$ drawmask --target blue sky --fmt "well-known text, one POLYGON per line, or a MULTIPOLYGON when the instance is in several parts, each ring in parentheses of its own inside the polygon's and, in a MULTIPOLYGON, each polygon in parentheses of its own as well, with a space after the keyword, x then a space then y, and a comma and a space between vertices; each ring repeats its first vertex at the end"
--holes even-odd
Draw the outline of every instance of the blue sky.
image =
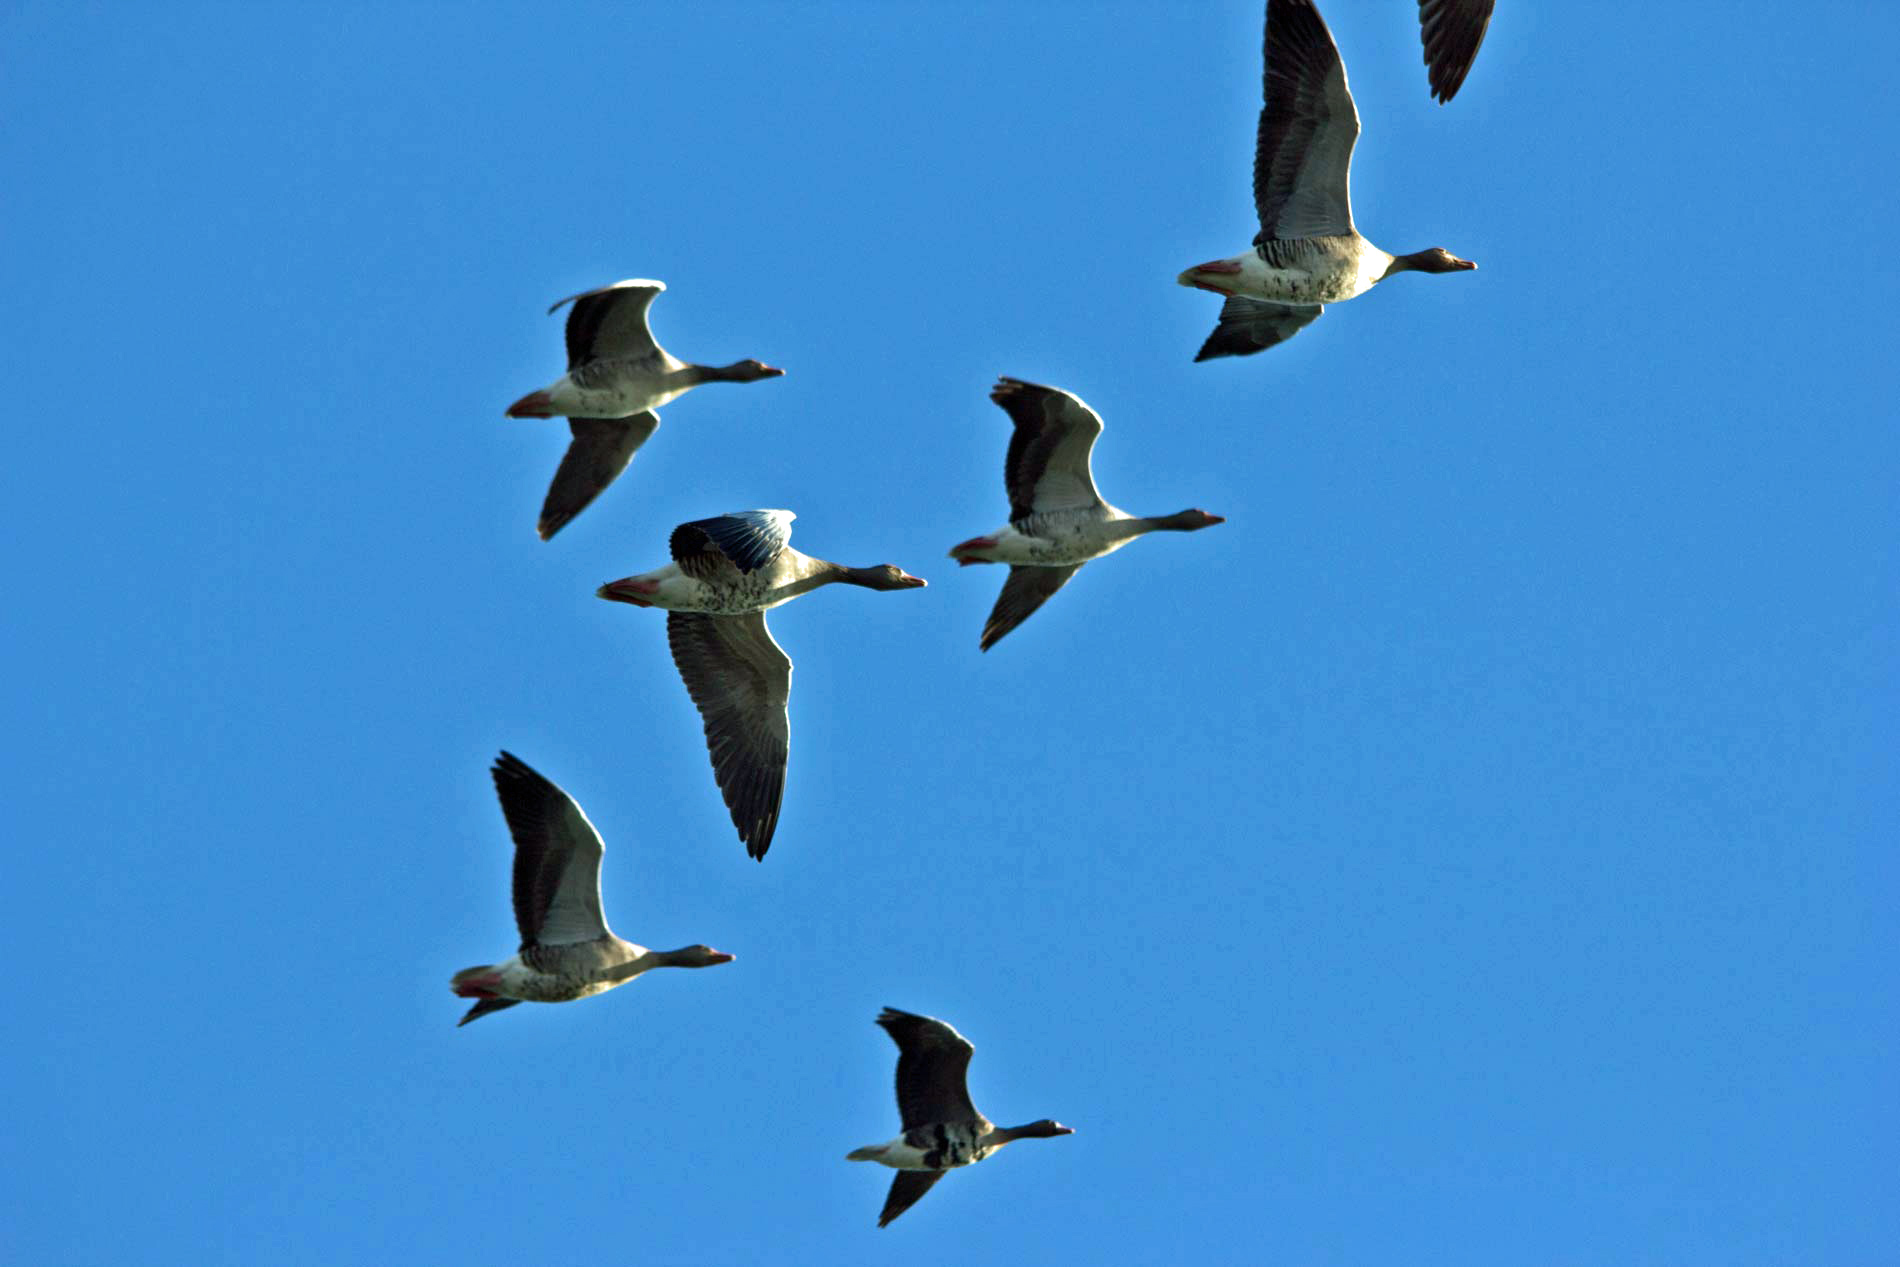
POLYGON ((840 1263, 918 1251, 981 1263, 1877 1264, 1900 1246, 1896 892, 1894 207, 1891 6, 1653 5, 1635 28, 1590 6, 1504 2, 1470 80, 1449 108, 1428 101, 1409 2, 1326 4, 1365 123, 1352 181, 1358 227, 1392 251, 1444 245, 1480 271, 1396 279, 1260 357, 1191 365, 1219 304, 1172 277, 1249 241, 1261 7, 1132 5, 12 6, 0 17, 6 363, 13 389, 6 830, 12 996, 4 1225, 20 1262, 840 1263), (796 510, 795 546, 856 565, 890 561, 931 580, 921 593, 820 592, 771 617, 796 667, 785 818, 762 866, 733 839, 657 614, 595 600, 598 583, 661 564, 674 523, 755 505, 796 510), (709 941, 738 962, 457 1028, 449 973, 512 952, 507 839, 485 767, 504 746, 574 793, 606 837, 605 902, 617 932, 660 948, 709 941), (1202 506, 1229 522, 1101 560, 987 656, 975 648, 1001 569, 954 567, 947 547, 1001 523, 1007 419, 985 397, 998 373, 1073 389, 1106 419, 1094 470, 1107 497, 1139 514, 1202 506), (688 359, 763 358, 787 377, 681 399, 625 477, 550 544, 532 530, 564 430, 501 411, 563 368, 554 298, 629 275, 665 279, 655 333, 688 359), (897 1131, 881 1005, 946 1017, 977 1044, 971 1090, 990 1116, 1076 1126, 951 1176, 895 1225, 874 1228, 889 1173, 841 1158, 897 1131))

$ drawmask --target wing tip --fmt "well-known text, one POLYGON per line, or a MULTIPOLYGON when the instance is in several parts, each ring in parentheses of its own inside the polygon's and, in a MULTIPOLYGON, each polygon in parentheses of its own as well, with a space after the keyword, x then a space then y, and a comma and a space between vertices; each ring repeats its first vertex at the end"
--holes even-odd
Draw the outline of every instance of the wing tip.
POLYGON ((605 293, 612 290, 633 288, 650 289, 656 293, 665 291, 667 287, 664 282, 656 279, 638 278, 628 278, 563 297, 551 304, 547 310, 547 315, 551 315, 566 305, 588 297, 605 293))

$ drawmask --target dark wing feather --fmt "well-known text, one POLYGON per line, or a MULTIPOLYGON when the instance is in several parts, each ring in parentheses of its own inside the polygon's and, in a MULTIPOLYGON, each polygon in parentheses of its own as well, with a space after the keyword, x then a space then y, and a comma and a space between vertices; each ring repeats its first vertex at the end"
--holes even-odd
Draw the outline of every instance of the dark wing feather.
POLYGON ((980 637, 980 650, 985 651, 1034 613, 1046 600, 1066 584, 1082 565, 1042 566, 1013 565, 980 637))
POLYGON ((1014 428, 1005 462, 1006 489, 1010 503, 1010 518, 1013 523, 1036 512, 1097 507, 1103 504, 1092 479, 1091 462, 1092 447, 1104 428, 1100 417, 1078 398, 1063 390, 1002 376, 992 390, 990 398, 1010 416, 1014 428))
POLYGON ((1283 342, 1317 319, 1323 311, 1323 305, 1287 304, 1236 296, 1227 299, 1223 305, 1219 322, 1194 358, 1198 362, 1219 357, 1250 355, 1283 342))
POLYGON ((1310 0, 1269 0, 1265 25, 1263 103, 1258 128, 1253 187, 1262 230, 1255 242, 1353 233, 1349 191, 1350 161, 1360 126, 1342 62, 1326 24, 1310 0))
POLYGON ((637 450, 650 438, 660 423, 657 414, 647 410, 621 419, 570 417, 572 441, 552 481, 539 518, 538 533, 543 540, 550 539, 622 473, 637 450))
POLYGON ((716 781, 749 856, 762 860, 773 838, 782 799, 789 745, 788 699, 792 665, 767 628, 763 611, 731 616, 674 611, 668 614, 668 640, 676 666, 701 716, 716 781))
POLYGON ((886 1201, 879 1217, 878 1226, 883 1228, 922 1198, 943 1175, 943 1171, 919 1171, 905 1170, 897 1173, 893 1179, 886 1201))
POLYGON ((550 314, 571 301, 574 306, 567 320, 565 331, 570 370, 599 359, 655 354, 659 350, 647 323, 648 310, 655 296, 666 288, 663 283, 644 279, 630 279, 559 300, 549 308, 550 314))
POLYGON ((1495 0, 1419 0, 1420 37, 1432 95, 1442 103, 1448 103, 1458 92, 1480 48, 1492 16, 1495 0))
POLYGON ((599 877, 603 848, 600 837, 577 804, 564 791, 505 750, 491 768, 497 794, 516 847, 513 872, 513 901, 523 948, 538 945, 566 945, 595 940, 608 934, 600 902, 599 877))
POLYGON ((702 556, 712 550, 742 573, 750 573, 771 563, 788 544, 794 513, 784 510, 750 510, 680 524, 670 538, 670 551, 675 561, 692 575, 709 566, 702 556))
POLYGON ((967 1122, 980 1118, 970 1099, 966 1086, 967 1069, 974 1050, 972 1045, 944 1021, 886 1007, 875 1022, 886 1030, 901 1050, 896 1071, 896 1093, 904 1130, 950 1122, 967 1122))
POLYGON ((522 1000, 499 998, 481 999, 473 1005, 456 1024, 459 1028, 487 1014, 515 1006, 522 1000))

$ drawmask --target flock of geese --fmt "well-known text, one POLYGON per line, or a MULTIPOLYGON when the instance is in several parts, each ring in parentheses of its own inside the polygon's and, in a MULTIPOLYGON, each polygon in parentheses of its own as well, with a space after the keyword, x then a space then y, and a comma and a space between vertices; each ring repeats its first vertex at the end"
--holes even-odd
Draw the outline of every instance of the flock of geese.
MULTIPOLYGON (((1353 227, 1348 171, 1360 123, 1333 37, 1312 0, 1266 0, 1263 92, 1253 178, 1260 229, 1248 251, 1188 269, 1177 280, 1224 296, 1219 322, 1194 359, 1253 354, 1294 336, 1331 304, 1354 298, 1397 271, 1459 272, 1476 266, 1436 247, 1396 257, 1373 245, 1353 227)), ((846 567, 790 548, 791 511, 763 508, 681 523, 670 536, 668 564, 600 586, 599 598, 667 611, 667 635, 674 662, 701 717, 716 781, 748 856, 763 860, 776 829, 787 771, 791 663, 766 626, 765 611, 834 581, 875 590, 917 589, 926 583, 893 565, 846 567)), ((526 1002, 565 1002, 605 992, 657 967, 711 967, 734 959, 703 944, 656 952, 618 937, 607 925, 600 897, 601 838, 571 795, 504 750, 493 765, 492 777, 515 846, 512 891, 521 949, 511 959, 455 973, 452 992, 475 1001, 459 1024, 526 1002)), ((990 394, 1013 423, 1004 469, 1010 516, 1003 526, 950 549, 959 565, 1007 563, 1009 572, 979 639, 984 652, 1027 619, 1084 565, 1154 531, 1196 531, 1224 521, 1198 508, 1156 517, 1131 516, 1100 497, 1089 464, 1103 421, 1076 395, 1004 376, 990 394)), ((548 540, 599 496, 659 428, 658 407, 707 382, 757 382, 784 373, 752 358, 721 367, 682 362, 657 345, 647 322, 659 281, 628 280, 566 298, 567 373, 509 406, 508 417, 568 417, 572 439, 549 487, 536 529, 548 540)), ((886 1007, 876 1020, 897 1045, 896 1090, 903 1130, 895 1139, 847 1154, 897 1169, 878 1226, 897 1218, 950 1169, 978 1162, 1012 1140, 1073 1133, 1051 1119, 1000 1129, 975 1109, 966 1086, 973 1046, 945 1021, 886 1007)), ((1493 0, 1417 0, 1431 95, 1447 103, 1462 85, 1489 22, 1493 0)))

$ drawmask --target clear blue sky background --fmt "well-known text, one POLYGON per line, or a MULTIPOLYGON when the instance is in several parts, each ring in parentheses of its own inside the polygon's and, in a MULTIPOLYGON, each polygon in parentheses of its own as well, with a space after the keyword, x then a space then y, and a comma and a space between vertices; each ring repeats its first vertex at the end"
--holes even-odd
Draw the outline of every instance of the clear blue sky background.
POLYGON ((1352 183, 1361 230, 1393 251, 1439 244, 1482 264, 1474 275, 1398 278, 1259 358, 1191 365, 1219 304, 1172 277, 1249 241, 1261 6, 1169 5, 10 5, 0 21, 4 359, 12 395, 5 827, 9 995, 4 1234, 18 1263, 848 1263, 890 1254, 987 1263, 1878 1264, 1900 1262, 1896 732, 1895 9, 1883 3, 1602 6, 1506 0, 1461 97, 1429 102, 1410 0, 1328 3, 1365 124, 1352 183), (855 564, 891 561, 932 581, 921 593, 822 592, 772 616, 797 672, 785 820, 763 866, 735 842, 657 614, 596 601, 596 584, 662 563, 674 523, 755 505, 797 510, 796 546, 855 564), (607 838, 607 911, 622 935, 663 948, 703 939, 739 958, 566 1007, 524 1007, 458 1031, 449 973, 512 952, 507 840, 485 768, 504 745, 576 794, 607 838), (1230 522, 1102 560, 988 656, 975 648, 1001 569, 953 567, 944 550, 1002 522, 1006 418, 985 397, 999 372, 1074 389, 1107 419, 1095 469, 1106 495, 1139 514, 1205 506, 1230 522), (788 377, 682 399, 623 480, 550 545, 532 529, 565 429, 501 412, 564 365, 553 298, 629 275, 666 279, 655 331, 689 359, 764 358, 788 377), (976 1043, 974 1098, 1000 1121, 1052 1115, 1079 1129, 952 1176, 889 1230, 873 1227, 890 1173, 841 1158, 897 1130, 882 1004, 948 1017, 976 1043))

